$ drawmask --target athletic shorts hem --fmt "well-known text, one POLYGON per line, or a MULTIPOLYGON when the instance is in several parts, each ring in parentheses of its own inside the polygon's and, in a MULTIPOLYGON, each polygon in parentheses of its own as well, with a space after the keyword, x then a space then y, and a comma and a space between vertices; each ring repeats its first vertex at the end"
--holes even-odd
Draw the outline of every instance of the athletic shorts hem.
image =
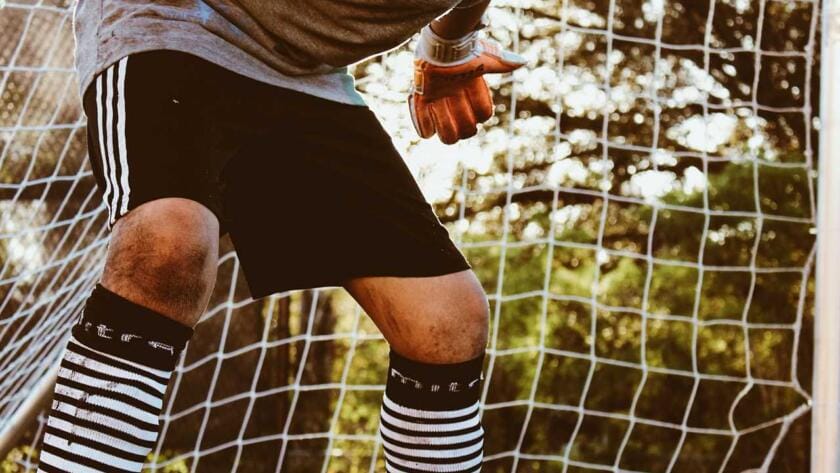
POLYGON ((436 270, 413 271, 409 268, 396 268, 392 270, 387 270, 362 272, 344 275, 330 275, 325 270, 325 277, 308 280, 298 279, 287 281, 272 281, 271 278, 253 277, 249 280, 247 268, 242 268, 253 299, 258 299, 279 293, 284 293, 289 291, 328 287, 344 287, 349 281, 357 278, 374 277, 419 278, 444 276, 473 269, 465 260, 461 259, 440 265, 436 270))

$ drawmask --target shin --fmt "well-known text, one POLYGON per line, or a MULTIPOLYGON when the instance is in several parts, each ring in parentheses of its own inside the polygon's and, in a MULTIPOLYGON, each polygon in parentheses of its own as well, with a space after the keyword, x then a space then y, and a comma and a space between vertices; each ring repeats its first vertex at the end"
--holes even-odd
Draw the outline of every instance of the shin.
POLYGON ((483 457, 483 430, 480 419, 481 374, 488 329, 488 304, 480 286, 471 271, 433 278, 370 278, 351 281, 347 286, 380 328, 391 346, 390 364, 381 413, 380 433, 382 438, 388 472, 418 471, 431 472, 476 472, 480 470, 483 457))
POLYGON ((140 472, 148 454, 156 443, 164 395, 173 370, 192 332, 192 327, 206 306, 215 276, 218 239, 218 224, 213 214, 198 204, 182 199, 166 199, 139 206, 115 225, 102 282, 88 299, 82 318, 76 324, 61 363, 50 415, 45 432, 39 471, 117 471, 140 472))

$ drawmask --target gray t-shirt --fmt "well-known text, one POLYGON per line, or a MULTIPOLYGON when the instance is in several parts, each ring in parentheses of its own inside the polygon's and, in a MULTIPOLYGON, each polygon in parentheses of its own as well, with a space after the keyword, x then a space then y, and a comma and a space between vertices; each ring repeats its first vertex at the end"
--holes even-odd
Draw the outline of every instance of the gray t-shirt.
POLYGON ((176 50, 192 54, 235 72, 263 82, 344 103, 364 105, 346 66, 400 45, 426 24, 458 4, 459 0, 84 0, 79 0, 75 12, 76 64, 83 92, 98 73, 125 56, 149 50, 176 50))

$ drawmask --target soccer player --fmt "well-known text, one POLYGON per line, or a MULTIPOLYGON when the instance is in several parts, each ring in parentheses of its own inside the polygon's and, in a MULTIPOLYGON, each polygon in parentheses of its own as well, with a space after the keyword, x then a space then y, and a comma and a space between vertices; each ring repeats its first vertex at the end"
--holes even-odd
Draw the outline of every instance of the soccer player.
POLYGON ((478 281, 425 200, 386 132, 357 92, 345 66, 395 47, 421 29, 414 67, 414 87, 408 101, 413 121, 422 138, 437 136, 447 145, 475 135, 477 124, 490 119, 494 107, 483 74, 511 72, 525 63, 522 58, 479 36, 488 0, 153 0, 80 0, 75 13, 76 57, 86 115, 91 164, 106 205, 112 233, 102 280, 92 292, 65 351, 44 439, 39 472, 138 472, 157 439, 162 401, 170 376, 208 301, 216 276, 219 235, 230 233, 254 298, 289 289, 336 285, 345 287, 371 316, 391 346, 390 364, 381 412, 381 431, 388 472, 475 472, 481 469, 484 436, 479 415, 480 379, 488 326, 488 303, 478 281))

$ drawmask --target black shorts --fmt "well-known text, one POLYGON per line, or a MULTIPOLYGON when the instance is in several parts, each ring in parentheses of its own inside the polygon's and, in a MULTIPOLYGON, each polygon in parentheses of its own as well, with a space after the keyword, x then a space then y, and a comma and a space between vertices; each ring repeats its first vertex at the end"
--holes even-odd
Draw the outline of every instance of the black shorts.
POLYGON ((160 198, 184 197, 203 204, 218 217, 223 233, 230 233, 254 298, 290 289, 340 285, 350 278, 365 276, 436 276, 470 268, 429 206, 390 138, 368 107, 342 104, 252 80, 180 51, 154 51, 124 58, 97 77, 84 95, 91 163, 112 223, 139 205, 160 198))

